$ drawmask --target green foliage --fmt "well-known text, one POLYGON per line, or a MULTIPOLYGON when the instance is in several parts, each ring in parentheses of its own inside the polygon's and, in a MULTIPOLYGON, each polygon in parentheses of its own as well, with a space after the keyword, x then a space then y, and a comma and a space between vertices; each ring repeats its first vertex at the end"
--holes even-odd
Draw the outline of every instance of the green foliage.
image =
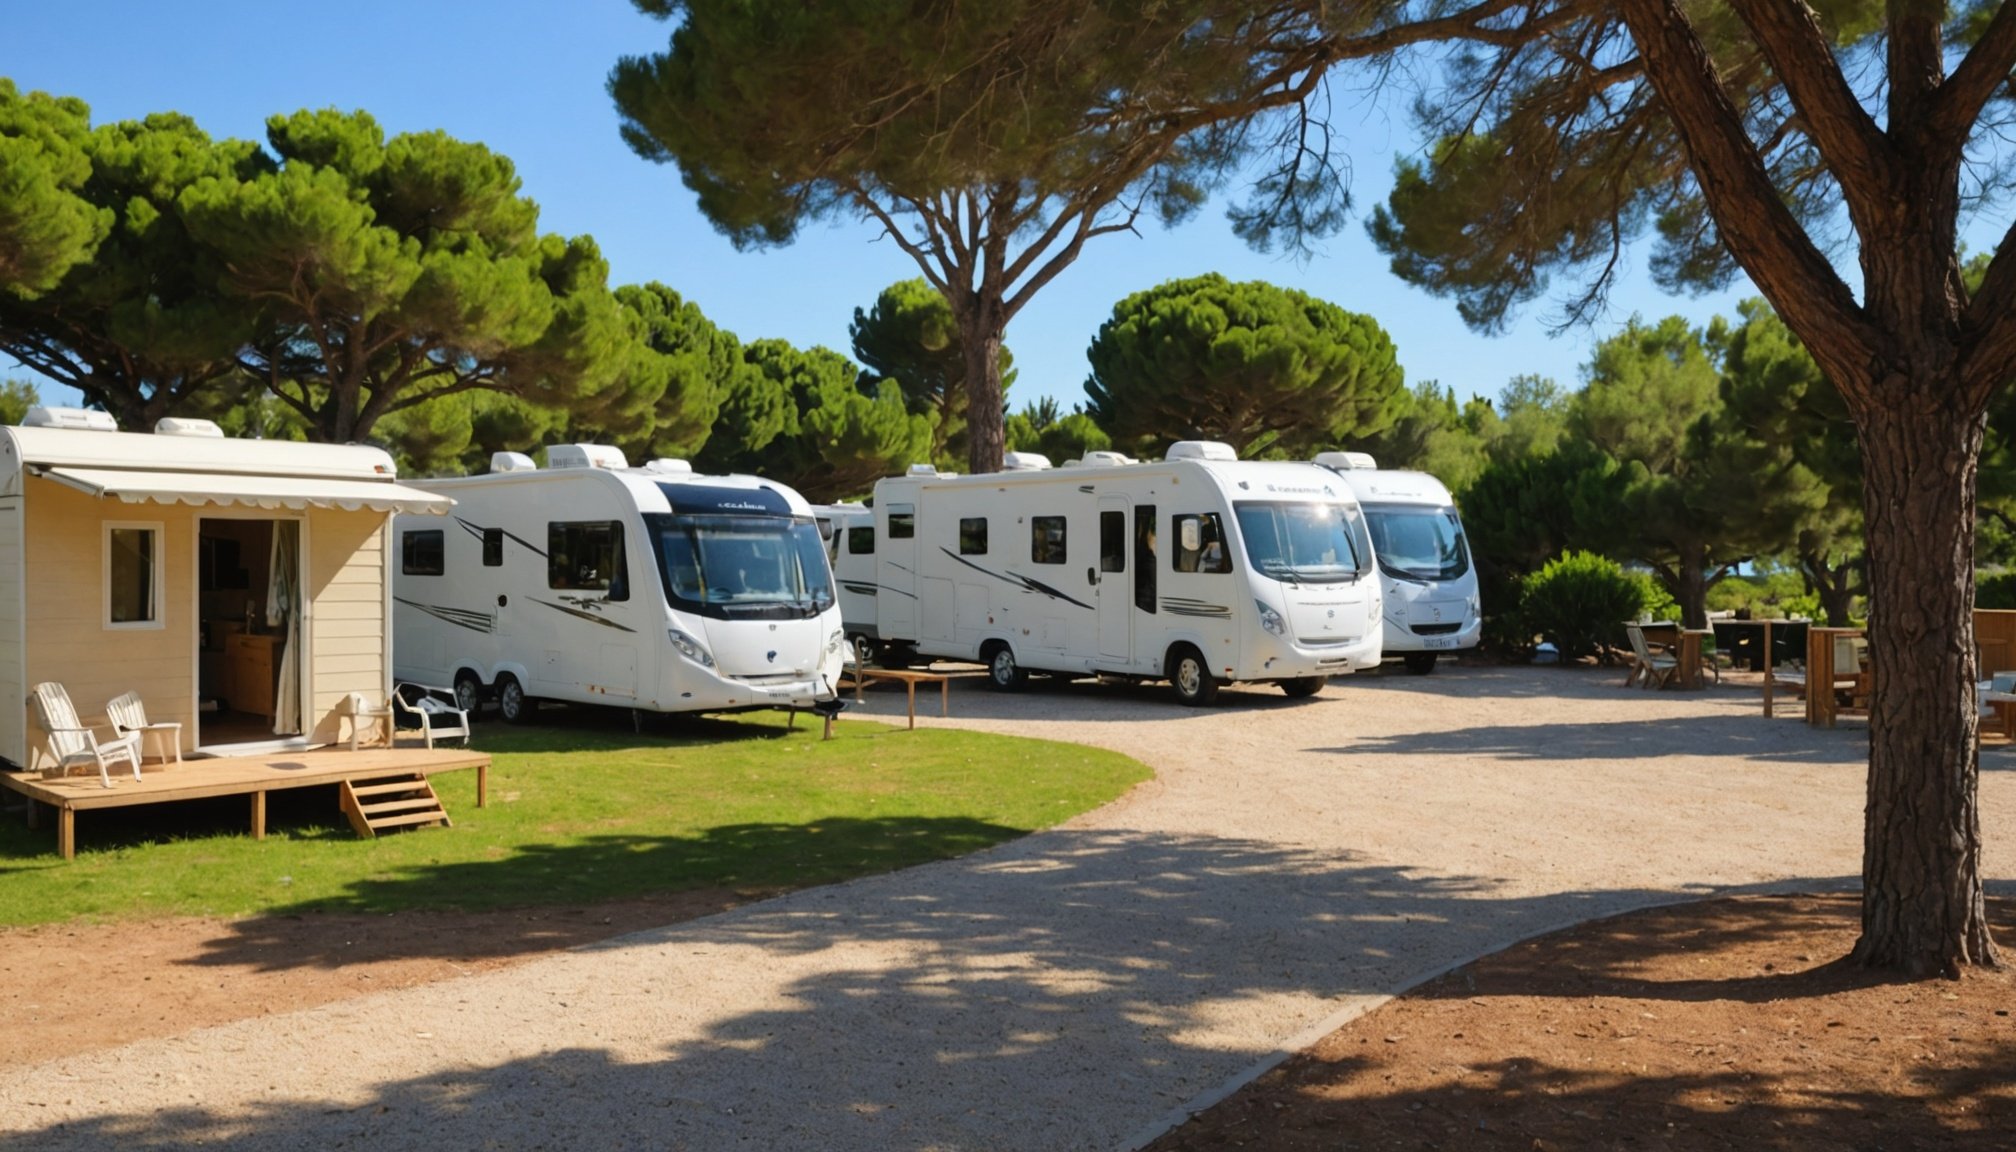
POLYGON ((275 162, 259 172, 203 176, 175 196, 188 232, 225 270, 218 282, 225 299, 260 315, 259 334, 242 360, 305 418, 317 439, 340 442, 365 438, 385 415, 457 392, 490 387, 586 413, 647 410, 652 400, 625 387, 637 332, 606 286, 606 265, 591 240, 538 235, 536 204, 522 196, 512 163, 484 147, 431 131, 386 138, 369 114, 324 111, 272 117, 266 127, 275 162))
POLYGON ((1640 602, 1638 613, 1656 621, 1677 621, 1680 617, 1679 605, 1665 588, 1652 574, 1642 571, 1626 571, 1626 576, 1637 589, 1640 602))
POLYGON ((8 379, 0 383, 0 425, 19 425, 29 410, 40 404, 39 390, 34 383, 22 380, 8 379))
POLYGON ((743 356, 753 371, 741 375, 723 407, 720 424, 696 463, 707 470, 753 472, 791 485, 813 502, 829 502, 865 493, 878 478, 903 471, 910 464, 928 459, 932 428, 927 417, 908 412, 898 387, 886 381, 872 397, 855 387, 858 368, 844 357, 822 346, 802 351, 781 340, 767 339, 748 344, 743 356))
POLYGON ((13 82, 0 77, 0 297, 32 298, 54 287, 73 266, 87 259, 111 227, 111 214, 80 194, 92 170, 85 146, 90 112, 84 102, 37 92, 22 96, 13 82))
POLYGON ((1575 551, 1559 557, 1525 580, 1519 608, 1526 626, 1555 643, 1565 662, 1596 654, 1606 647, 1618 647, 1623 640, 1621 624, 1636 617, 1644 608, 1640 583, 1634 580, 1614 561, 1594 553, 1575 551))
POLYGON ((640 333, 622 383, 635 399, 576 420, 568 434, 570 440, 617 443, 634 462, 657 457, 691 458, 707 442, 723 403, 734 389, 737 378, 750 372, 736 335, 714 326, 694 304, 660 282, 618 288, 614 294, 640 333))
POLYGON ((1335 447, 1372 454, 1382 468, 1418 470, 1434 475, 1453 491, 1462 491, 1474 482, 1487 462, 1488 438, 1498 422, 1488 403, 1474 400, 1459 406, 1454 391, 1430 380, 1400 394, 1396 418, 1384 430, 1343 440, 1335 447))
POLYGON ((1711 610, 1745 613, 1754 618, 1797 618, 1820 619, 1822 612, 1821 600, 1809 591, 1806 579, 1798 569, 1761 561, 1750 574, 1734 576, 1709 591, 1708 605, 1711 610))
POLYGON ((2002 571, 1991 573, 1976 573, 1976 607, 1980 609, 2016 610, 2016 572, 2002 571))
MULTIPOLYGON (((944 295, 921 277, 885 287, 870 310, 856 309, 850 331, 854 354, 863 366, 857 384, 865 394, 876 395, 885 380, 898 385, 909 411, 930 418, 933 430, 932 459, 947 468, 962 467, 969 450, 965 418, 970 391, 966 384, 965 350, 957 321, 944 295)), ((1000 358, 1001 389, 1004 399, 1013 382, 1012 355, 1004 346, 1000 358)))
POLYGON ((1075 745, 939 729, 903 733, 866 720, 842 722, 833 741, 820 741, 816 725, 787 732, 781 715, 685 720, 676 736, 642 736, 574 714, 570 726, 484 731, 481 747, 493 756, 489 807, 475 808, 473 773, 446 773, 433 779, 456 821, 452 828, 367 841, 353 837, 329 803, 295 805, 276 792, 267 840, 245 837, 242 802, 111 809, 80 822, 81 851, 73 863, 56 859, 50 831, 28 832, 17 818, 0 824, 0 856, 8 859, 9 883, 0 886, 0 924, 59 922, 79 917, 237 916, 257 913, 564 906, 705 888, 790 888, 830 882, 965 854, 1053 824, 1112 800, 1151 773, 1120 754, 1075 745))
POLYGON ((1217 274, 1171 281, 1119 301, 1089 347, 1088 412, 1125 450, 1152 450, 1183 439, 1221 440, 1245 455, 1269 449, 1305 459, 1317 449, 1388 427, 1403 404, 1402 373, 1391 340, 1375 321, 1296 291, 1263 282, 1234 283, 1217 274))

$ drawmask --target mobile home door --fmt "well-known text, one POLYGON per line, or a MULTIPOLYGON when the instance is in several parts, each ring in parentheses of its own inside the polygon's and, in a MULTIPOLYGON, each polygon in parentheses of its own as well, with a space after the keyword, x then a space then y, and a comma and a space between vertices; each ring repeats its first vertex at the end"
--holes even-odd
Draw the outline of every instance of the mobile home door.
POLYGON ((1133 586, 1127 572, 1131 538, 1127 526, 1129 501, 1120 496, 1102 496, 1098 503, 1099 543, 1097 593, 1100 656, 1106 660, 1126 661, 1131 658, 1131 629, 1133 610, 1133 586))

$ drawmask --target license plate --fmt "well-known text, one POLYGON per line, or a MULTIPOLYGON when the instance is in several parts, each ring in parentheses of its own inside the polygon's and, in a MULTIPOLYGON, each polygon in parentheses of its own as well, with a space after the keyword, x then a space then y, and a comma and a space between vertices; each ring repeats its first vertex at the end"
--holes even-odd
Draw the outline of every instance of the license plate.
POLYGON ((1452 638, 1425 638, 1423 642, 1424 648, 1432 650, 1441 649, 1452 649, 1456 647, 1456 640, 1452 638))

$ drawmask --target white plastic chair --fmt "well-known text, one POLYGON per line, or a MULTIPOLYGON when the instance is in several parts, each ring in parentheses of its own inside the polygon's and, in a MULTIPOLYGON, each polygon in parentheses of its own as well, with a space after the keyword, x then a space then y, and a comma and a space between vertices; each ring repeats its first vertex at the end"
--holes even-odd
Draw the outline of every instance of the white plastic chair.
POLYGON ((338 710, 339 719, 348 719, 350 725, 349 748, 353 753, 366 743, 363 735, 369 730, 372 734, 371 744, 380 743, 379 734, 382 730, 382 743, 389 748, 394 744, 394 723, 392 706, 386 703, 374 703, 362 693, 349 693, 338 710))
POLYGON ((100 742, 94 728, 83 725, 63 685, 46 681, 33 687, 28 701, 49 740, 49 750, 56 762, 56 770, 62 774, 75 765, 88 763, 97 766, 104 788, 112 788, 108 765, 122 761, 130 763, 135 781, 141 780, 140 749, 142 733, 136 732, 100 742))
POLYGON ((137 692, 128 692, 107 703, 107 716, 116 734, 120 736, 136 733, 141 736, 141 756, 145 757, 147 737, 156 737, 159 757, 164 763, 171 760, 179 764, 182 760, 180 745, 182 724, 178 722, 149 722, 146 716, 142 699, 137 692), (166 738, 166 749, 162 749, 159 741, 166 738))
POLYGON ((395 686, 391 704, 395 710, 417 718, 419 730, 427 748, 432 749, 436 738, 461 737, 465 748, 468 744, 471 730, 467 711, 459 707, 452 689, 406 682, 395 686))

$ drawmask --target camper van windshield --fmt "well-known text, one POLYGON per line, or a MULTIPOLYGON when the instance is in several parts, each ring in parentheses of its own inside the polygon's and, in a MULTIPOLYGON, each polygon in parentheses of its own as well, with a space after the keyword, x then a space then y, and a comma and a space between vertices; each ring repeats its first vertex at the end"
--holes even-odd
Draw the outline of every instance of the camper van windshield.
POLYGON ((1380 565, 1390 576, 1419 581, 1445 581, 1463 577, 1470 567, 1459 517, 1454 509, 1419 506, 1373 506, 1365 508, 1380 565))
POLYGON ((674 606, 716 617, 787 618, 816 615, 835 603, 831 574, 823 541, 813 520, 707 515, 647 514, 666 596, 674 606))
POLYGON ((1347 505, 1303 502, 1238 502, 1235 509, 1247 556, 1255 569, 1276 579, 1302 583, 1354 582, 1363 572, 1363 536, 1355 521, 1354 509, 1347 505))

